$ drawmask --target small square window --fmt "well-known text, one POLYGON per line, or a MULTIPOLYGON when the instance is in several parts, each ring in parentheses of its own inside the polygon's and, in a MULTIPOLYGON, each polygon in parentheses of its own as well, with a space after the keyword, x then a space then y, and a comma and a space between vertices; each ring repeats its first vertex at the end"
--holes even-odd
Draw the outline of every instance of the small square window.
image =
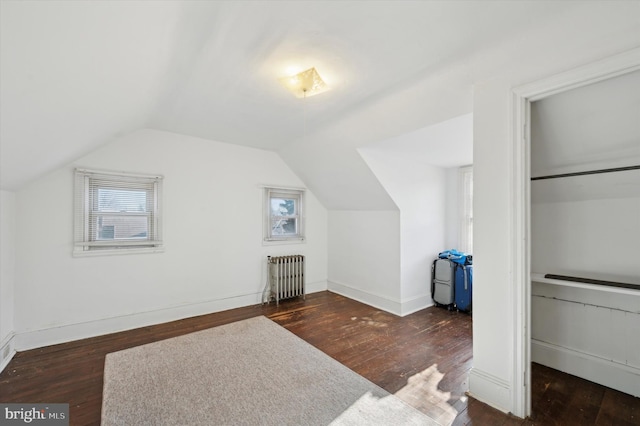
POLYGON ((297 189, 273 188, 265 188, 264 195, 265 202, 264 239, 265 242, 291 241, 304 241, 303 212, 304 191, 297 189))
POLYGON ((76 182, 75 191, 75 205, 74 254, 87 254, 144 251, 159 251, 162 246, 160 223, 160 194, 162 178, 157 176, 144 176, 82 170, 78 169, 75 173, 76 182))

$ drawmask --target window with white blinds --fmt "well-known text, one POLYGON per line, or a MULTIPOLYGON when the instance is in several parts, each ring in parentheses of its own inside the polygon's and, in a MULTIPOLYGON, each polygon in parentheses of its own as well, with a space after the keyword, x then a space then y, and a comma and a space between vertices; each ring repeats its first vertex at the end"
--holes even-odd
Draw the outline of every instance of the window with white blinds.
POLYGON ((75 174, 75 205, 74 254, 109 254, 121 252, 162 251, 160 205, 162 176, 137 175, 76 169, 75 174))
POLYGON ((298 189, 268 187, 264 187, 264 194, 265 205, 264 242, 300 242, 304 241, 304 218, 303 214, 304 190, 298 189))

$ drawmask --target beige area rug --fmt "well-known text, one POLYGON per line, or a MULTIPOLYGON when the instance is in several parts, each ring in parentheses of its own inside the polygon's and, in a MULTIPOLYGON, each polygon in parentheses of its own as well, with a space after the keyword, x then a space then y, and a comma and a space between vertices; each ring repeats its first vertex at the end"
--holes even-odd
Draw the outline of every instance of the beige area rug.
POLYGON ((434 425, 438 423, 351 370, 265 317, 258 317, 109 354, 105 362, 102 414, 102 425, 362 425, 434 425))

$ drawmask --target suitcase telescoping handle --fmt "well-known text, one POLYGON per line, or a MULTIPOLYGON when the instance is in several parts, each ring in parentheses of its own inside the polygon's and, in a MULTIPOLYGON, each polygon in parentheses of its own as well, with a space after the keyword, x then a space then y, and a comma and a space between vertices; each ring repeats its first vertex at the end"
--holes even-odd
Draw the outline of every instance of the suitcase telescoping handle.
POLYGON ((457 268, 461 268, 463 270, 464 288, 466 292, 468 289, 468 285, 467 268, 466 266, 459 264, 456 265, 457 268))
POLYGON ((465 266, 462 266, 464 275, 464 286, 466 292, 468 290, 468 286, 467 269, 465 266))

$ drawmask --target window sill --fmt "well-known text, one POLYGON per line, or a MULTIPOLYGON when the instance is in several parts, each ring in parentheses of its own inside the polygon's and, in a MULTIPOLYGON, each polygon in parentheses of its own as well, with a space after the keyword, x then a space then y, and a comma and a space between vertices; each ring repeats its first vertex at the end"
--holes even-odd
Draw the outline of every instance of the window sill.
POLYGON ((263 239, 263 246, 280 245, 301 244, 306 243, 306 239, 304 238, 293 238, 289 239, 263 239))
POLYGON ((73 257, 87 257, 102 256, 121 255, 142 254, 161 253, 165 251, 163 247, 151 247, 147 248, 139 248, 117 249, 89 250, 73 250, 73 257))

